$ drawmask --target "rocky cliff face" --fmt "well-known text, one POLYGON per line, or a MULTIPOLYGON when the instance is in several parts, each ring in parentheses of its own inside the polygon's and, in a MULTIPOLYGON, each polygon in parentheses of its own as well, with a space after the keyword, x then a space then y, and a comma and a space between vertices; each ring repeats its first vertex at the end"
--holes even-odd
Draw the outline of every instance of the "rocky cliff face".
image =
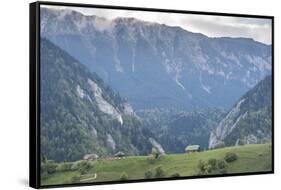
POLYGON ((244 144, 263 143, 270 142, 272 134, 272 88, 271 90, 272 82, 272 77, 268 75, 265 79, 260 82, 252 89, 243 96, 233 107, 222 120, 219 124, 217 128, 210 134, 209 144, 209 148, 214 148, 218 146, 225 145, 227 146, 232 145, 244 144))

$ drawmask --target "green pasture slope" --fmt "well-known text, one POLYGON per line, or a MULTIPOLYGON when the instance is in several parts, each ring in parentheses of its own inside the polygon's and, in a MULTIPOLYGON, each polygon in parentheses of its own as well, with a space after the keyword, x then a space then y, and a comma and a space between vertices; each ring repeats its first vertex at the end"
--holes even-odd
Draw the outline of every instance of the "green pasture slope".
POLYGON ((235 161, 227 164, 226 173, 241 173, 248 172, 271 171, 271 164, 272 156, 271 152, 272 148, 271 144, 256 144, 254 145, 250 145, 230 147, 189 154, 173 154, 164 156, 152 163, 148 161, 148 156, 142 156, 128 157, 120 159, 102 159, 93 161, 89 161, 93 167, 82 176, 79 171, 56 172, 41 180, 41 185, 55 185, 73 183, 73 176, 80 176, 77 182, 80 183, 84 183, 106 181, 120 181, 120 177, 123 173, 127 173, 127 180, 144 179, 145 177, 145 172, 152 171, 152 175, 155 176, 155 168, 161 166, 164 172, 165 177, 169 177, 176 173, 177 173, 181 176, 194 176, 199 174, 198 164, 199 160, 206 161, 213 158, 219 160, 223 160, 226 153, 230 152, 238 154, 238 159, 235 161))

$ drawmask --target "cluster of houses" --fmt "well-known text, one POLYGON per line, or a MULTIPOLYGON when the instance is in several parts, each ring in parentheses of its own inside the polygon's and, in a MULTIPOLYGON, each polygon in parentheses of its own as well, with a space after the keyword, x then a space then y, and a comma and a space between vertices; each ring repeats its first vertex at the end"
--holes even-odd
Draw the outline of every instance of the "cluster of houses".
MULTIPOLYGON (((185 152, 188 153, 200 152, 200 146, 198 145, 189 145, 185 148, 185 152)), ((89 161, 96 160, 100 157, 96 154, 86 154, 83 158, 83 160, 87 160, 89 161)), ((114 153, 114 158, 121 158, 125 157, 125 153, 121 151, 120 151, 115 154, 114 153)), ((165 152, 161 151, 164 149, 162 149, 158 151, 162 154, 165 154, 165 152)), ((159 146, 157 146, 153 147, 157 150, 159 149, 159 146)))

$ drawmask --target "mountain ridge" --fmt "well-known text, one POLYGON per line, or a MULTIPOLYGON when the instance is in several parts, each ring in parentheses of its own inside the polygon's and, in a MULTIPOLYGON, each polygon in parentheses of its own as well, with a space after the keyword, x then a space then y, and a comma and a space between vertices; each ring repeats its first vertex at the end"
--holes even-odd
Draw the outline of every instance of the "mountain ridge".
POLYGON ((243 94, 271 72, 271 46, 248 39, 240 38, 210 38, 199 33, 192 33, 179 27, 172 27, 161 24, 146 24, 130 18, 120 19, 113 24, 107 20, 99 18, 86 17, 78 13, 66 16, 49 14, 48 9, 41 9, 42 19, 41 29, 42 35, 69 53, 93 71, 99 73, 100 77, 115 90, 128 99, 136 110, 160 108, 173 108, 190 111, 198 110, 208 107, 222 107, 228 109, 243 94), (224 92, 230 92, 226 96, 224 92))

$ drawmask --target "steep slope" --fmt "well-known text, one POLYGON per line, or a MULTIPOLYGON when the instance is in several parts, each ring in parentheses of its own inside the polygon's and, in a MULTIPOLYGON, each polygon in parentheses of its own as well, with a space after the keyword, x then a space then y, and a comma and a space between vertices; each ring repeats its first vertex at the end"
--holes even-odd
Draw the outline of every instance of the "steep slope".
POLYGON ((172 108, 191 111, 211 107, 222 107, 228 109, 246 92, 271 72, 271 46, 267 45, 245 38, 210 38, 201 34, 189 32, 179 27, 172 27, 155 23, 145 22, 132 18, 118 18, 111 20, 95 16, 85 16, 78 12, 67 10, 57 11, 53 9, 41 8, 41 35, 49 39, 54 43, 69 53, 92 70, 98 73, 103 80, 131 102, 135 109, 172 108))
POLYGON ((249 91, 243 96, 239 100, 222 120, 219 124, 217 128, 211 133, 209 141, 209 148, 213 148, 221 144, 228 146, 242 144, 265 143, 271 141, 272 133, 272 76, 268 76, 257 84, 254 88, 249 91))
POLYGON ((114 92, 107 86, 103 82, 97 75, 91 72, 84 66, 65 52, 45 39, 41 39, 41 99, 41 115, 40 119, 41 125, 41 151, 43 158, 52 159, 58 161, 68 161, 82 159, 85 154, 95 153, 101 156, 106 155, 111 155, 119 151, 123 151, 128 155, 134 155, 143 154, 151 150, 151 146, 149 142, 150 133, 144 129, 132 109, 131 105, 114 92))
POLYGON ((149 130, 153 133, 157 140, 163 147, 167 153, 183 153, 187 145, 194 144, 199 144, 202 150, 208 148, 208 143, 210 132, 217 126, 219 122, 222 118, 224 111, 220 109, 208 109, 203 111, 189 112, 181 112, 173 110, 157 109, 152 110, 143 110, 136 112, 141 119, 145 128, 149 130))

